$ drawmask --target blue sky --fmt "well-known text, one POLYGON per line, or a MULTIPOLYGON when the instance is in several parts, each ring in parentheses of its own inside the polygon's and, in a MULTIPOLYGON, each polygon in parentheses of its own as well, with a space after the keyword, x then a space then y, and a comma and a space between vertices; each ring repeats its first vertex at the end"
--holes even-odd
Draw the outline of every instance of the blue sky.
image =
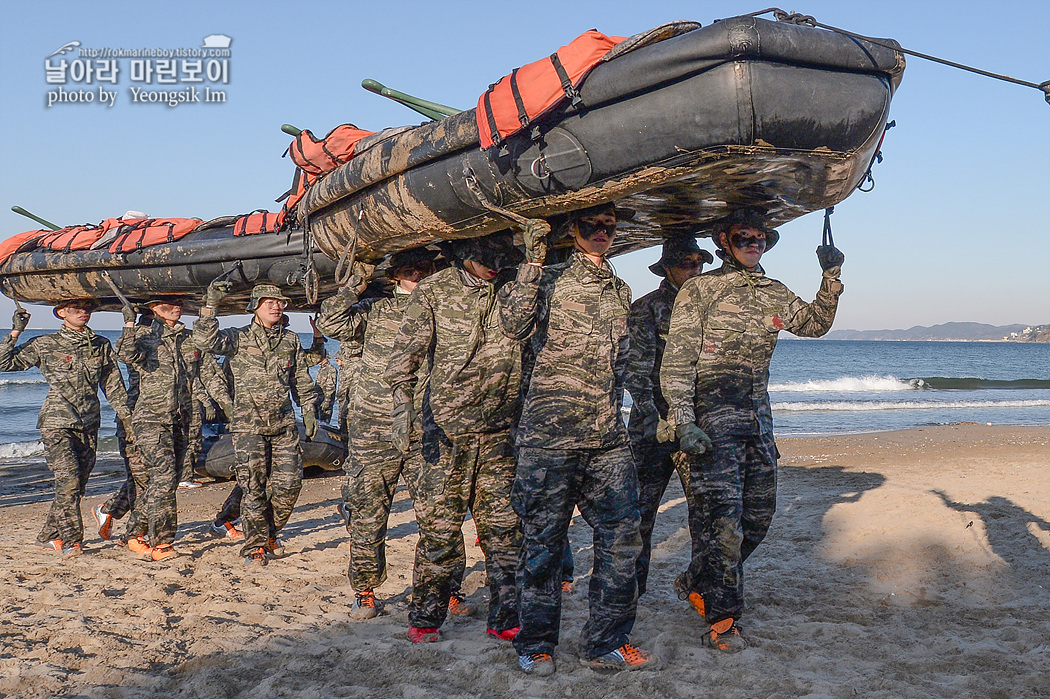
MULTIPOLYGON (((762 9, 766 4, 734 1, 682 2, 418 2, 395 0, 379 3, 323 2, 65 2, 42 0, 30 3, 5 3, 0 35, 0 238, 37 226, 9 210, 15 203, 61 224, 96 222, 134 208, 158 216, 214 217, 268 207, 289 185, 294 167, 280 156, 290 140, 278 128, 286 122, 322 133, 345 121, 367 129, 420 122, 414 113, 359 88, 365 76, 448 105, 470 108, 489 84, 513 68, 546 55, 589 28, 626 36, 677 18, 702 22, 762 9), (128 72, 119 77, 117 104, 46 104, 45 57, 73 39, 90 48, 197 48, 210 33, 233 37, 225 104, 168 106, 130 103, 128 72)), ((887 135, 873 193, 856 193, 837 207, 833 219, 836 241, 847 257, 837 328, 893 328, 949 322, 1050 323, 1050 225, 1044 212, 1050 193, 1050 107, 1040 93, 911 58, 890 112, 898 126, 887 135)), ((869 35, 895 38, 906 47, 1035 82, 1050 80, 1050 44, 1042 33, 1045 2, 812 1, 796 8, 825 23, 869 35)), ((763 260, 767 271, 806 298, 814 295, 820 278, 813 250, 819 244, 822 220, 818 212, 782 227, 782 242, 763 260)), ((657 255, 653 250, 619 258, 615 266, 640 297, 658 282, 645 268, 657 255)), ((96 327, 117 327, 118 314, 99 314, 96 327)), ((36 310, 34 327, 54 321, 45 308, 36 310)), ((0 324, 10 315, 12 303, 1 299, 0 324)))

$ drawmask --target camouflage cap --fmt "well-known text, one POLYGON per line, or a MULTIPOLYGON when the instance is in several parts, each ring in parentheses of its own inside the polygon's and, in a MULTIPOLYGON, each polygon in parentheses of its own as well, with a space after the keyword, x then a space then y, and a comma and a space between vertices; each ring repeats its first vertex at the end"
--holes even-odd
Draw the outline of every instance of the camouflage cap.
POLYGON ((658 276, 667 276, 666 268, 675 266, 691 254, 699 254, 706 265, 712 263, 714 258, 710 252, 699 247, 694 236, 677 236, 670 238, 666 238, 663 243, 661 259, 649 266, 649 271, 658 276))
POLYGON ((719 222, 712 237, 716 245, 721 248, 719 233, 727 232, 735 225, 750 227, 765 233, 767 242, 766 250, 771 249, 779 240, 779 233, 773 228, 768 225, 766 213, 757 207, 745 207, 734 211, 719 222))
POLYGON ((513 243, 513 234, 509 231, 502 231, 479 238, 464 239, 453 242, 453 253, 458 260, 465 261, 472 260, 492 270, 499 270, 520 264, 524 259, 524 254, 513 243))
POLYGON ((158 304, 168 304, 182 307, 185 301, 184 297, 164 295, 158 295, 147 298, 149 299, 142 305, 148 306, 147 307, 158 304))
POLYGON ((287 303, 292 299, 284 295, 282 289, 275 284, 267 283, 263 283, 254 285, 246 309, 249 312, 254 312, 262 299, 268 298, 272 298, 283 301, 287 303))
POLYGON ((84 308, 90 313, 95 312, 99 306, 98 302, 92 298, 74 298, 70 299, 65 299, 59 302, 53 307, 52 312, 55 317, 59 319, 58 310, 71 306, 78 305, 84 308))
POLYGON ((428 263, 433 265, 438 252, 424 247, 400 251, 390 256, 388 267, 385 273, 388 278, 392 278, 395 272, 406 267, 414 267, 428 263))

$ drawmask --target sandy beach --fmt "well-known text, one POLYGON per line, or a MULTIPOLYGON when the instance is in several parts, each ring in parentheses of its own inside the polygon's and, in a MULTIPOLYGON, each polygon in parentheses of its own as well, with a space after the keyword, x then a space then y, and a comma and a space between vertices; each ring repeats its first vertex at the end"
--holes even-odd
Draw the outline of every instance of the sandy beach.
MULTIPOLYGON (((368 622, 350 622, 346 532, 334 512, 340 477, 309 478, 284 535, 288 555, 264 568, 245 569, 235 543, 210 537, 207 525, 232 485, 224 482, 180 493, 179 559, 154 564, 97 537, 89 509, 119 486, 123 469, 114 461, 99 463, 84 501, 86 555, 66 561, 31 546, 51 498, 49 474, 41 464, 0 465, 0 556, 4 571, 0 601, 0 697, 150 697, 571 697, 644 696, 675 697, 1050 697, 1050 427, 997 427, 963 424, 876 434, 782 440, 778 512, 769 536, 747 565, 747 608, 742 622, 754 646, 729 657, 701 647, 699 617, 671 591, 673 578, 686 564, 689 547, 681 489, 673 482, 658 520, 649 591, 641 600, 632 641, 659 654, 660 669, 606 676, 579 666, 574 647, 586 614, 591 530, 578 516, 571 531, 577 566, 576 590, 567 598, 554 678, 531 678, 519 672, 511 646, 486 637, 483 616, 446 623, 440 643, 414 647, 405 636, 416 526, 403 488, 391 521, 388 580, 376 593, 386 604, 384 615, 368 622)), ((487 602, 483 566, 468 520, 468 572, 463 591, 481 607, 487 602)))

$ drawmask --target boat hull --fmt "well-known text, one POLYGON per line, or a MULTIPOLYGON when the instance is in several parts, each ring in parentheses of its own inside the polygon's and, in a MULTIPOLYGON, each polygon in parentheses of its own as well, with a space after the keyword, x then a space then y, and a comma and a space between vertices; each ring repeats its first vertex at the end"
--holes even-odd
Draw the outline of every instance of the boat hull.
MULTIPOLYGON (((189 313, 197 312, 202 302, 202 294, 212 280, 237 266, 230 276, 233 288, 220 309, 220 313, 244 313, 251 286, 257 283, 269 282, 279 285, 291 299, 289 310, 317 308, 307 297, 302 281, 303 230, 299 230, 234 237, 232 226, 218 226, 192 232, 175 242, 149 246, 130 253, 114 254, 105 249, 68 252, 40 249, 14 254, 0 266, 0 282, 6 295, 26 302, 52 304, 64 299, 90 297, 98 299, 103 308, 116 309, 120 304, 101 273, 107 272, 117 287, 133 302, 142 302, 157 294, 183 296, 184 310, 189 313)), ((325 256, 314 254, 314 263, 320 282, 319 293, 322 298, 336 289, 334 282, 335 263, 325 256)))
POLYGON ((711 223, 742 205, 760 205, 776 225, 845 200, 863 181, 882 138, 892 96, 904 68, 901 53, 822 30, 749 18, 729 19, 636 49, 596 67, 579 88, 584 107, 563 106, 534 124, 539 138, 530 129, 509 138, 502 148, 480 149, 474 110, 393 135, 318 180, 296 209, 301 223, 308 226, 320 249, 335 258, 357 238, 359 255, 371 258, 440 240, 479 236, 508 227, 508 222, 478 201, 465 183, 469 173, 492 202, 524 216, 549 217, 601 202, 614 201, 637 212, 632 220, 621 223, 614 253, 660 243, 664 235, 705 232, 711 223))

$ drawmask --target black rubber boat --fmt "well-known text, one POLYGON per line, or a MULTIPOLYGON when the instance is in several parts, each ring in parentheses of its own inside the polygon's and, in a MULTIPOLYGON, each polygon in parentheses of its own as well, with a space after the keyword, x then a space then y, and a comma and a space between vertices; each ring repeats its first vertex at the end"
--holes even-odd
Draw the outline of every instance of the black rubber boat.
MULTIPOLYGON (((284 288, 291 299, 290 311, 314 307, 317 299, 308 299, 304 283, 303 232, 300 228, 234 237, 233 224, 237 217, 225 217, 207 222, 174 242, 152 245, 127 253, 112 253, 106 249, 66 251, 38 247, 11 255, 0 267, 0 283, 5 294, 20 301, 51 304, 66 298, 94 297, 107 309, 117 309, 120 303, 102 273, 107 272, 118 289, 133 302, 143 302, 155 293, 185 297, 184 311, 194 313, 199 309, 203 292, 211 281, 226 272, 235 287, 220 309, 221 313, 243 313, 251 286, 260 282, 272 282, 284 288)), ((334 282, 335 263, 322 255, 314 255, 312 261, 319 279, 317 292, 325 296, 336 289, 334 282)))
MULTIPOLYGON (((338 431, 324 424, 318 424, 318 431, 313 440, 306 442, 304 428, 299 423, 300 440, 304 468, 316 467, 326 471, 340 470, 346 455, 346 447, 338 431)), ((237 461, 233 446, 232 435, 227 433, 214 440, 206 440, 207 451, 202 455, 198 468, 206 474, 214 478, 229 479, 234 477, 233 468, 237 461)))
POLYGON ((776 225, 842 201, 864 181, 884 133, 891 99, 905 67, 903 53, 832 31, 746 16, 722 20, 706 27, 679 21, 630 38, 613 48, 578 86, 579 102, 567 101, 498 147, 481 149, 475 109, 417 127, 376 133, 352 160, 325 174, 309 188, 295 210, 301 225, 308 226, 318 249, 336 259, 357 240, 357 255, 369 259, 443 239, 473 237, 508 227, 507 218, 492 212, 475 194, 519 215, 548 217, 601 202, 617 201, 637 214, 621 226, 614 253, 657 244, 666 234, 698 232, 739 206, 760 205, 776 225))

